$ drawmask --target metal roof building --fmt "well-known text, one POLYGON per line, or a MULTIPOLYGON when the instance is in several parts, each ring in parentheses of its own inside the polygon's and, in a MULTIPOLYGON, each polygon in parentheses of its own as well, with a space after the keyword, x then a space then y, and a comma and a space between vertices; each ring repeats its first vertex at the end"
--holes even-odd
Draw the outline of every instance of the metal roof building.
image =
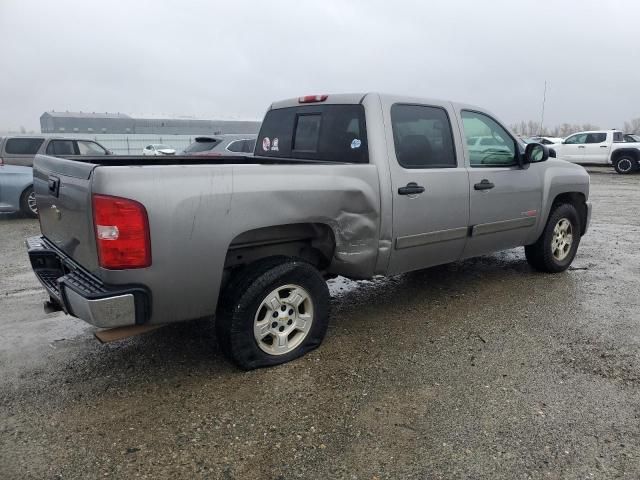
POLYGON ((225 134, 245 134, 258 133, 260 122, 252 121, 203 120, 188 118, 143 118, 120 113, 52 112, 44 112, 40 118, 41 132, 62 134, 73 133, 102 134, 143 134, 166 135, 202 135, 225 134))

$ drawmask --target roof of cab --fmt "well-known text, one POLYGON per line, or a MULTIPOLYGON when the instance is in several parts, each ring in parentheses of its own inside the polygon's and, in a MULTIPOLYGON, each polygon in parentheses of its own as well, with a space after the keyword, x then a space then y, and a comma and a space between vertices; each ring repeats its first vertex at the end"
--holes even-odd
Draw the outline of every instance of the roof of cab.
MULTIPOLYGON (((365 93, 352 93, 348 94, 329 94, 326 100, 317 103, 326 104, 359 104, 367 94, 365 93)), ((302 105, 312 105, 315 103, 300 103, 298 99, 302 97, 296 97, 294 98, 286 99, 272 103, 271 109, 294 107, 302 105)))

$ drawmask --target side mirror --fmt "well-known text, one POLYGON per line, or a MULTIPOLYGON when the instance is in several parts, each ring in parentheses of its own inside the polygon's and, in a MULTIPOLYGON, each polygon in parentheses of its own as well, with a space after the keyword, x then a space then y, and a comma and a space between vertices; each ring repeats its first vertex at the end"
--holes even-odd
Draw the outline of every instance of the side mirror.
POLYGON ((538 143, 531 143, 526 146, 524 159, 526 163, 536 163, 545 161, 550 157, 549 150, 546 146, 538 143))

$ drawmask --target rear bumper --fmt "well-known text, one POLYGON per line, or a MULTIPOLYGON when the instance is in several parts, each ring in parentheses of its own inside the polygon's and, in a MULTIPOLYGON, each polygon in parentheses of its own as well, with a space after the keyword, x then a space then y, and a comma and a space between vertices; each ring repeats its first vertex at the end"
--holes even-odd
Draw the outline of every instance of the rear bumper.
POLYGON ((137 285, 117 286, 107 285, 81 267, 42 236, 27 238, 26 243, 31 264, 34 272, 41 283, 51 296, 67 314, 81 319, 95 326, 105 328, 143 324, 149 319, 149 293, 146 288, 137 285))

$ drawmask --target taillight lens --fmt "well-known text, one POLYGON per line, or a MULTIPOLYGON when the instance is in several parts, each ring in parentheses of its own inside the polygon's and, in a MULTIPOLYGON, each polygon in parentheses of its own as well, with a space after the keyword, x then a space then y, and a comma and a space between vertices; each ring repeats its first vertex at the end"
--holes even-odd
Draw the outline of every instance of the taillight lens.
POLYGON ((149 228, 146 208, 138 202, 125 198, 94 194, 93 199, 93 212, 95 232, 100 266, 107 269, 129 269, 150 267, 151 263, 151 250, 149 228))
POLYGON ((4 164, 3 163, 3 160, 1 156, 0 158, 0 165, 4 164))
POLYGON ((299 103, 313 103, 324 102, 328 97, 328 95, 306 95, 308 96, 299 97, 298 100, 299 103))

